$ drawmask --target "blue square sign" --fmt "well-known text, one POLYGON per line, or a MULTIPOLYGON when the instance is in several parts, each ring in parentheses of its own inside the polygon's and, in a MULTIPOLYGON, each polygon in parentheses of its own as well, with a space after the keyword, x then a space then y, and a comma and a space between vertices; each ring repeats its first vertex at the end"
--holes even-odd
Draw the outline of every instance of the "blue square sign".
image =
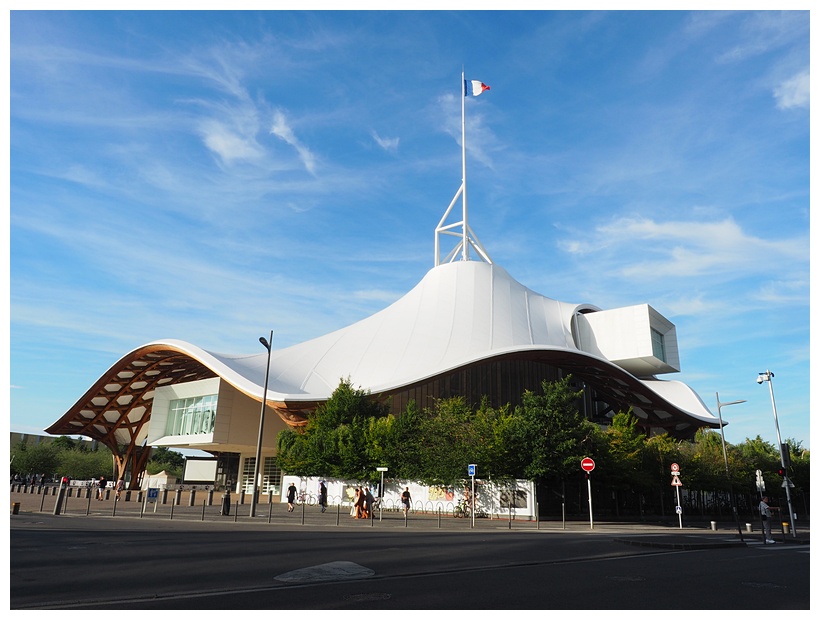
POLYGON ((474 464, 469 464, 468 467, 468 475, 471 477, 475 476, 476 469, 476 465, 474 464))

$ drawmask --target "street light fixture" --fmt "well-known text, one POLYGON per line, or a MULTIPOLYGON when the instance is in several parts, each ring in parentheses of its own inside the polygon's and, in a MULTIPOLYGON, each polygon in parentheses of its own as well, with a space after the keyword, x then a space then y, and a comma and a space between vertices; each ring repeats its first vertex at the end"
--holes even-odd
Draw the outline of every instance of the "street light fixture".
POLYGON ((254 464, 253 489, 250 510, 250 517, 255 517, 259 494, 260 482, 259 478, 260 470, 261 451, 263 438, 264 422, 267 399, 267 392, 270 369, 271 348, 273 340, 273 330, 271 330, 269 341, 263 337, 258 338, 260 342, 267 350, 267 363, 265 375, 263 396, 261 408, 255 462, 254 464))
POLYGON ((796 538, 796 533, 795 528, 790 489, 791 483, 789 479, 784 457, 783 452, 783 446, 779 427, 778 418, 774 395, 772 378, 774 377, 774 373, 768 370, 758 374, 757 383, 761 384, 768 381, 776 429, 779 453, 781 466, 784 472, 783 482, 786 492, 787 502, 789 513, 789 520, 791 527, 792 536, 796 538))
POLYGON ((734 489, 730 475, 729 469, 727 452, 724 433, 724 425, 722 420, 721 409, 724 406, 739 404, 747 402, 746 400, 738 400, 721 403, 718 392, 716 392, 717 405, 720 427, 722 447, 727 481, 730 486, 730 494, 733 513, 740 538, 743 542, 743 536, 739 520, 734 494, 734 489))

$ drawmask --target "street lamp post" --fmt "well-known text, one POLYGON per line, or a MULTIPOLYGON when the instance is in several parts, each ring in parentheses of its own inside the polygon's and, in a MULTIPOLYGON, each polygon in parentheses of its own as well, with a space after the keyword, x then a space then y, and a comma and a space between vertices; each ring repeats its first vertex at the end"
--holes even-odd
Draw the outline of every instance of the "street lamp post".
POLYGON ((716 392, 717 405, 720 427, 722 447, 725 467, 726 476, 730 487, 730 495, 733 514, 741 541, 743 541, 743 535, 739 521, 737 508, 734 493, 734 489, 729 470, 728 459, 724 433, 724 425, 722 419, 721 410, 722 406, 726 406, 744 403, 747 400, 739 400, 721 403, 718 392, 716 392))
POLYGON ((265 414, 266 410, 267 393, 270 365, 271 350, 273 338, 273 332, 271 329, 269 341, 262 337, 259 338, 260 343, 267 349, 267 360, 260 416, 255 462, 254 465, 253 490, 250 509, 250 517, 255 517, 259 494, 260 483, 259 479, 260 471, 261 450, 262 446, 265 414))
POLYGON ((779 427, 778 418, 774 395, 772 378, 774 377, 774 373, 768 370, 758 374, 757 383, 761 384, 768 381, 776 429, 779 453, 781 466, 784 472, 783 485, 786 491, 787 502, 789 513, 789 520, 791 527, 792 536, 796 538, 796 533, 795 528, 790 489, 791 484, 786 467, 783 451, 783 446, 779 427))

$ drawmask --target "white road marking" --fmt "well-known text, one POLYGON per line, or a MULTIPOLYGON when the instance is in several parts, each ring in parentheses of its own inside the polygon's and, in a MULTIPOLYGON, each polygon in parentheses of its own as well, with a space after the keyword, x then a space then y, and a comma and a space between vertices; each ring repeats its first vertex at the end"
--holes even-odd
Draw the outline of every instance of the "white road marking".
POLYGON ((337 561, 324 564, 299 569, 278 575, 275 579, 290 583, 298 583, 328 581, 334 581, 350 579, 358 579, 370 577, 376 573, 372 570, 352 562, 344 561, 337 561))

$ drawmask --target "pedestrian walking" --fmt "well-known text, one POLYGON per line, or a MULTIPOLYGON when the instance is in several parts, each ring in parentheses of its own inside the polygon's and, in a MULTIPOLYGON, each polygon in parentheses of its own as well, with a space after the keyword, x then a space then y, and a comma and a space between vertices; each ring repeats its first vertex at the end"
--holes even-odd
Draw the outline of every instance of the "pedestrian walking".
POLYGON ((759 505, 764 535, 765 544, 772 544, 776 542, 772 538, 771 531, 771 511, 769 505, 769 497, 764 495, 759 505))
POLYGON ((405 491, 401 494, 401 500, 404 507, 404 514, 407 515, 411 505, 411 495, 409 491, 409 487, 406 487, 405 491))
POLYGON ((366 496, 364 490, 361 488, 357 487, 356 491, 355 508, 355 518, 357 519, 364 518, 365 510, 365 502, 366 496))
POLYGON ((97 490, 97 500, 102 501, 104 498, 104 494, 107 483, 105 476, 100 476, 97 485, 98 489, 97 490))
POLYGON ((365 488, 365 509, 367 514, 369 518, 373 518, 373 511, 375 500, 369 487, 365 488))
POLYGON ((358 518, 358 509, 361 492, 360 488, 356 487, 354 491, 352 501, 350 515, 355 518, 358 518))
POLYGON ((325 512, 327 505, 327 488, 325 482, 321 480, 319 490, 319 503, 321 507, 321 512, 325 512))
POLYGON ((287 494, 288 512, 293 512, 294 508, 295 499, 297 490, 294 484, 295 483, 291 483, 287 490, 287 494))

